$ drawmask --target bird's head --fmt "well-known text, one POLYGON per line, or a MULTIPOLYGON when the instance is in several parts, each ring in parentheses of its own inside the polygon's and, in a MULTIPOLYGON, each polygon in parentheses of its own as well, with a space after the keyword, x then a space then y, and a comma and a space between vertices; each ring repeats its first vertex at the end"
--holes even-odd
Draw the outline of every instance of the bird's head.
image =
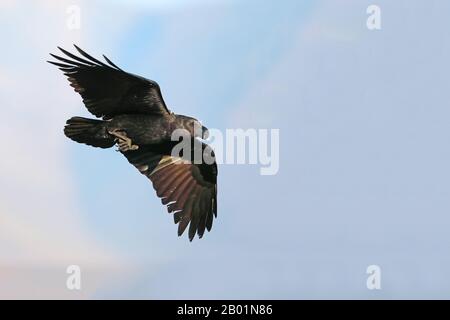
POLYGON ((182 125, 182 127, 190 133, 192 137, 196 138, 207 139, 209 135, 208 128, 207 128, 201 124, 201 122, 194 118, 186 116, 181 115, 177 115, 178 121, 180 121, 182 125))

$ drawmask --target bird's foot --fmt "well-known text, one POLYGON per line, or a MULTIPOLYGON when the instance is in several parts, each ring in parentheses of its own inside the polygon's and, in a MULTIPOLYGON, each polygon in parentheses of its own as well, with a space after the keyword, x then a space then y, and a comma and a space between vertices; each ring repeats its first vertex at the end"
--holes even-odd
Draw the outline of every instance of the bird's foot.
POLYGON ((115 137, 115 143, 116 141, 118 147, 117 151, 125 152, 130 151, 136 150, 140 147, 137 145, 133 145, 132 140, 127 136, 125 132, 113 131, 108 131, 109 133, 115 137))
POLYGON ((124 152, 136 150, 140 147, 137 145, 133 145, 131 142, 131 140, 127 141, 119 138, 116 138, 115 142, 116 141, 118 149, 116 151, 124 152))

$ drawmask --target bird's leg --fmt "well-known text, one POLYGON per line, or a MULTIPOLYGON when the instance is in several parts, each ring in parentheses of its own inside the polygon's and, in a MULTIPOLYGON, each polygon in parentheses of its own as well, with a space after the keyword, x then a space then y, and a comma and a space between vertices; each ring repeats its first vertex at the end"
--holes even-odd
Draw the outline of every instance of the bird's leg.
POLYGON ((132 140, 128 137, 127 136, 125 132, 118 130, 112 130, 107 132, 117 138, 115 140, 117 143, 120 151, 124 152, 132 150, 136 150, 140 147, 138 145, 134 145, 132 144, 132 140))

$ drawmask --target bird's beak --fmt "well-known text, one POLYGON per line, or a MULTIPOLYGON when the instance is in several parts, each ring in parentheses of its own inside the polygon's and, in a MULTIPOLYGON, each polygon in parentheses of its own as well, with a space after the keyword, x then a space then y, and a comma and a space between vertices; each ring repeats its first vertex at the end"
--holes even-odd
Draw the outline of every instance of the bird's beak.
POLYGON ((202 126, 202 131, 203 139, 207 139, 209 136, 209 132, 208 128, 207 128, 204 126, 202 126))

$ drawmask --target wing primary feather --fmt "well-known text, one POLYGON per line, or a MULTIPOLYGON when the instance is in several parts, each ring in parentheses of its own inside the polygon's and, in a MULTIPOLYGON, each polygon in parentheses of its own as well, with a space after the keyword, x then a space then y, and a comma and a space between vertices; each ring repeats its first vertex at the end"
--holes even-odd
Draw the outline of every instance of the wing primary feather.
POLYGON ((213 201, 212 199, 213 203, 213 213, 216 218, 217 218, 217 185, 214 186, 213 201))
POLYGON ((176 224, 181 221, 182 215, 183 215, 183 211, 179 210, 181 211, 178 211, 174 212, 174 223, 176 224))
POLYGON ((74 72, 73 67, 67 68, 66 68, 60 67, 62 68, 58 68, 62 71, 63 71, 65 75, 67 75, 66 72, 71 72, 73 74, 75 71, 74 72))
POLYGON ((202 195, 201 188, 199 194, 197 191, 196 195, 197 194, 193 208, 192 217, 189 228, 189 240, 192 241, 198 229, 200 218, 201 213, 200 212, 201 208, 200 207, 201 197, 202 195))
POLYGON ((149 178, 158 180, 165 176, 165 175, 170 174, 176 171, 176 167, 174 165, 170 164, 165 164, 161 166, 160 165, 156 166, 156 168, 150 173, 148 175, 149 178))
POLYGON ((178 179, 179 177, 183 177, 182 178, 189 174, 189 172, 186 172, 181 169, 183 168, 177 169, 179 168, 175 168, 172 174, 172 176, 166 178, 163 182, 159 187, 160 190, 158 191, 162 194, 165 194, 169 189, 173 188, 173 185, 177 178, 178 179))
POLYGON ((47 62, 59 67, 64 68, 73 68, 73 65, 71 65, 55 62, 51 61, 47 61, 47 62))
POLYGON ((206 227, 206 220, 209 213, 208 210, 208 204, 209 194, 210 193, 205 190, 204 190, 200 199, 201 203, 200 204, 201 215, 198 226, 198 230, 197 232, 200 239, 202 238, 206 227))
POLYGON ((178 204, 180 196, 188 189, 190 183, 190 179, 186 176, 190 175, 187 172, 184 176, 179 178, 181 180, 182 180, 180 184, 178 184, 178 185, 174 192, 171 193, 163 202, 163 204, 166 204, 171 201, 176 201, 177 203, 178 204))
POLYGON ((176 209, 180 209, 184 208, 187 201, 188 201, 191 194, 193 190, 196 186, 196 184, 190 181, 188 185, 183 191, 180 196, 179 196, 175 206, 176 209))
POLYGON ((195 195, 192 194, 189 198, 183 210, 183 212, 181 220, 179 223, 178 228, 178 236, 180 236, 183 234, 191 219, 192 212, 193 208, 193 202, 195 199, 195 195))
MULTIPOLYGON (((210 209, 210 213, 209 211, 206 218, 206 229, 210 232, 212 228, 214 216, 212 212, 211 211, 210 209)), ((209 205, 211 209, 212 204, 212 202, 209 205)))
POLYGON ((167 196, 168 196, 167 192, 169 192, 172 187, 172 182, 176 179, 178 175, 183 173, 182 171, 180 172, 176 171, 174 167, 168 167, 163 173, 165 173, 156 179, 152 179, 154 188, 156 190, 158 197, 167 196))
POLYGON ((86 64, 71 60, 55 55, 50 53, 50 55, 56 59, 60 60, 61 61, 69 64, 73 67, 74 66, 84 67, 88 67, 91 65, 86 64))
POLYGON ((112 66, 121 71, 124 71, 116 65, 105 55, 103 55, 104 59, 112 66))
POLYGON ((86 58, 102 66, 109 68, 111 68, 111 67, 100 61, 91 56, 74 44, 74 46, 78 52, 84 56, 86 58))
POLYGON ((75 60, 83 63, 89 66, 95 66, 95 64, 94 63, 81 58, 75 55, 60 47, 56 47, 66 55, 71 58, 75 60))

